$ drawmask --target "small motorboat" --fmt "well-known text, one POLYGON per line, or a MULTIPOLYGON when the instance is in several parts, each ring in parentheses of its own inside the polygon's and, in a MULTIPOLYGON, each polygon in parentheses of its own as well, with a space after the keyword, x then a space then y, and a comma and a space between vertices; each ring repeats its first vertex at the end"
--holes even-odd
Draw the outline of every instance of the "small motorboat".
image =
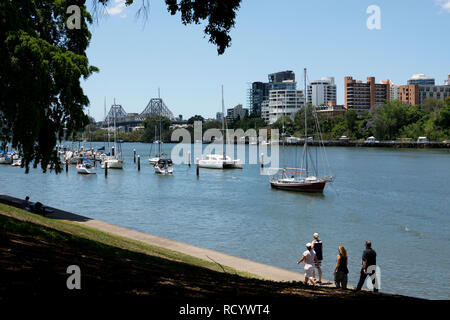
POLYGON ((204 158, 199 160, 198 163, 199 167, 203 168, 218 169, 242 169, 243 165, 241 161, 238 159, 233 159, 230 157, 225 155, 213 154, 209 154, 205 156, 204 157, 204 158))
POLYGON ((78 175, 79 174, 96 174, 96 170, 94 166, 90 163, 88 162, 86 158, 82 158, 80 163, 78 163, 76 167, 78 175))
POLYGON ((156 174, 160 174, 164 175, 173 174, 173 163, 171 159, 167 159, 163 158, 164 159, 159 159, 157 163, 155 164, 154 169, 156 174))
POLYGON ((19 159, 20 160, 14 161, 11 165, 11 166, 18 167, 20 167, 22 163, 23 162, 19 159))

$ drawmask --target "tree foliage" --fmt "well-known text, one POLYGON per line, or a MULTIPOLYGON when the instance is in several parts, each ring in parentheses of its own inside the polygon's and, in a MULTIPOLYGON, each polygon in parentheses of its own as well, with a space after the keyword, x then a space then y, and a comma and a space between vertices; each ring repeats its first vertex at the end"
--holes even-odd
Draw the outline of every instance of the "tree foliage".
POLYGON ((203 122, 204 120, 204 118, 200 115, 195 115, 191 117, 190 117, 187 122, 189 123, 187 124, 194 124, 195 121, 199 121, 203 122))
MULTIPOLYGON (((168 12, 172 15, 179 13, 181 17, 181 21, 184 25, 205 23, 206 25, 203 31, 205 35, 209 38, 209 42, 216 45, 218 54, 222 55, 231 44, 231 38, 229 34, 231 30, 235 25, 235 21, 237 12, 240 7, 241 0, 165 0, 168 12)), ((149 0, 141 0, 141 7, 138 11, 146 16, 149 9, 149 0)), ((98 2, 106 6, 112 0, 98 0, 98 2)), ((138 1, 132 0, 126 0, 124 4, 130 5, 138 1)))
POLYGON ((82 109, 89 104, 88 97, 84 94, 80 84, 80 78, 88 78, 97 68, 90 66, 85 53, 91 37, 87 26, 92 20, 82 0, 51 0, 27 1, 1 0, 0 6, 0 139, 4 145, 8 143, 22 155, 24 164, 28 173, 31 162, 35 168, 39 163, 45 172, 49 164, 59 172, 59 158, 54 148, 58 139, 62 138, 64 133, 69 135, 81 129, 89 122, 82 109), (69 15, 66 11, 68 6, 76 4, 81 8, 81 29, 70 30, 65 26, 69 15))
MULTIPOLYGON (((323 139, 337 140, 344 135, 353 140, 365 139, 373 135, 380 140, 394 140, 404 138, 409 138, 415 140, 420 136, 427 136, 430 140, 437 141, 441 141, 450 138, 450 98, 447 98, 444 103, 440 100, 431 98, 424 101, 421 106, 412 106, 406 105, 398 100, 388 102, 383 105, 377 106, 374 110, 365 112, 359 115, 354 111, 350 110, 343 115, 340 115, 328 117, 317 115, 323 139)), ((294 135, 299 137, 304 135, 304 111, 302 108, 295 116, 293 123, 288 116, 285 120, 285 126, 287 135, 291 134, 294 130, 294 135)), ((312 112, 313 108, 308 107, 307 115, 308 119, 308 136, 311 136, 315 130, 315 126, 316 121, 312 112)), ((281 117, 271 126, 281 130, 281 117)))
POLYGON ((165 141, 170 140, 170 136, 168 130, 171 124, 170 120, 166 117, 162 116, 160 121, 160 116, 151 116, 146 119, 143 123, 144 128, 142 140, 146 142, 153 142, 156 140, 161 140, 165 141), (159 137, 161 131, 161 133, 162 137, 159 137), (160 127, 162 128, 160 132, 160 127), (160 125, 161 122, 161 126, 160 125))
POLYGON ((180 12, 182 23, 186 25, 192 23, 199 24, 203 21, 207 21, 207 25, 204 29, 204 33, 209 37, 209 41, 217 46, 217 50, 219 55, 224 53, 226 48, 231 45, 231 38, 229 34, 235 23, 236 14, 240 6, 241 0, 166 0, 168 11, 173 15, 180 12))

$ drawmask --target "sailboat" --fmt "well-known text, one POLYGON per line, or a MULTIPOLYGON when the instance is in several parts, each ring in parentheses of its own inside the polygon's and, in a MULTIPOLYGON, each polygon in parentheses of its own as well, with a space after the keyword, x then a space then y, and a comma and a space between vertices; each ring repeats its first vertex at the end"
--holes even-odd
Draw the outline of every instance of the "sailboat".
MULTIPOLYGON (((277 178, 272 178, 270 181, 271 187, 278 189, 301 192, 318 193, 322 193, 325 187, 327 182, 331 182, 334 180, 334 176, 330 176, 318 177, 318 166, 314 164, 313 159, 308 147, 308 142, 309 140, 307 128, 307 107, 305 102, 305 134, 301 168, 283 168, 282 171, 281 176, 277 178), (311 160, 312 170, 307 159, 311 160)), ((305 93, 306 95, 306 67, 304 70, 305 93)), ((317 125, 318 127, 318 120, 317 125)))
MULTIPOLYGON (((159 144, 159 146, 162 142, 160 140, 156 140, 157 133, 157 126, 155 126, 155 129, 154 140, 151 146, 150 151, 150 158, 148 159, 150 164, 154 166, 160 160, 161 154, 155 154, 154 158, 153 156, 152 158, 152 150, 154 145, 159 144)), ((155 150, 156 152, 156 148, 155 146, 155 150)))
MULTIPOLYGON (((124 163, 122 156, 121 144, 117 145, 116 130, 116 108, 115 99, 114 102, 113 106, 114 118, 114 144, 112 148, 112 154, 108 156, 103 157, 102 163, 101 166, 104 169, 107 164, 108 169, 122 169, 123 167, 123 161, 124 163), (116 147, 119 146, 119 148, 116 147), (118 154, 116 153, 119 152, 118 154)), ((109 125, 108 127, 108 143, 109 141, 109 125)), ((108 124, 109 122, 109 117, 108 119, 108 124)))
MULTIPOLYGON (((159 132, 158 151, 158 155, 159 159, 157 161, 154 165, 154 170, 156 174, 166 175, 170 175, 173 174, 173 163, 171 159, 170 158, 166 158, 164 152, 163 154, 161 150, 162 142, 162 116, 161 112, 162 108, 162 101, 160 97, 159 88, 158 91, 158 97, 160 100, 159 124, 159 132)), ((151 160, 153 159, 149 159, 149 161, 151 160)))
POLYGON ((225 137, 226 133, 225 126, 224 100, 223 95, 223 85, 222 88, 222 129, 223 135, 222 139, 223 143, 223 155, 215 154, 210 154, 206 155, 201 159, 198 162, 199 167, 203 168, 218 169, 242 169, 243 165, 240 159, 233 159, 225 154, 225 148, 226 141, 225 137))

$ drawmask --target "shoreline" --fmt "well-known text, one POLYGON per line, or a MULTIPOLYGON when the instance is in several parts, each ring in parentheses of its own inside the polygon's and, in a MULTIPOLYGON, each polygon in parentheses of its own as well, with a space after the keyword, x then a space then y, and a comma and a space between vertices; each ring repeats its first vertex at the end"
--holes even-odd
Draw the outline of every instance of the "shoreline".
MULTIPOLYGON (((0 202, 13 210, 18 207, 23 213, 6 210, 2 210, 1 217, 8 217, 46 229, 50 228, 58 232, 63 232, 74 237, 81 237, 87 241, 98 241, 88 235, 93 232, 103 238, 97 243, 121 250, 125 250, 131 254, 143 254, 151 259, 168 259, 174 263, 181 263, 179 268, 186 270, 193 268, 206 268, 212 272, 217 272, 225 277, 225 286, 218 286, 216 294, 221 294, 223 290, 229 290, 230 279, 241 279, 250 283, 255 283, 265 291, 264 296, 272 295, 276 296, 280 294, 289 300, 288 296, 293 294, 308 299, 324 298, 328 299, 361 300, 359 299, 380 300, 393 299, 398 301, 423 300, 423 298, 396 294, 386 292, 374 293, 364 288, 359 292, 355 292, 353 286, 348 286, 346 290, 335 289, 334 281, 323 279, 321 285, 304 285, 304 274, 288 270, 215 251, 164 238, 122 227, 51 207, 45 208, 53 210, 44 216, 31 213, 20 209, 22 199, 0 194, 0 202), (119 242, 135 243, 132 247, 123 247, 119 242), (152 247, 150 251, 142 250, 142 246, 152 247), (63 226, 68 226, 65 230, 63 226)), ((212 283, 207 282, 206 287, 218 285, 215 278, 212 283)), ((100 257, 95 257, 95 261, 101 261, 108 263, 99 253, 100 257)), ((195 281, 188 286, 195 286, 195 292, 198 288, 195 281)), ((86 259, 83 253, 80 257, 71 259, 86 259)), ((206 282, 201 275, 198 281, 206 282)), ((240 292, 239 286, 232 291, 240 292)), ((27 235, 18 235, 21 239, 27 235)), ((91 274, 87 277, 95 277, 95 274, 91 274)), ((46 242, 46 247, 52 242, 46 242)), ((145 275, 142 281, 146 281, 145 275)), ((102 277, 97 275, 98 280, 102 277)), ((135 270, 145 270, 139 268, 135 270)), ((172 276, 168 276, 173 280, 172 276)), ((253 292, 251 288, 249 292, 253 292)))
MULTIPOLYGON (((214 250, 199 247, 177 241, 122 227, 69 212, 46 206, 53 211, 45 215, 45 218, 56 220, 63 220, 72 222, 100 231, 117 236, 174 251, 206 261, 210 261, 219 265, 229 267, 239 271, 253 275, 258 278, 268 280, 286 282, 299 281, 304 282, 304 274, 288 270, 219 252, 214 250)), ((0 194, 0 203, 21 208, 22 199, 0 194)), ((334 281, 323 279, 321 287, 334 287, 334 281)), ((353 287, 348 286, 349 290, 353 287)))
MULTIPOLYGON (((439 142, 431 141, 426 143, 422 142, 408 141, 410 142, 400 141, 387 141, 369 142, 354 140, 345 141, 335 140, 325 140, 321 141, 309 141, 308 144, 310 146, 341 147, 374 148, 382 148, 405 149, 450 149, 450 142, 439 142)), ((286 142, 284 146, 303 146, 305 142, 286 142)), ((122 141, 122 143, 137 143, 152 144, 152 142, 132 141, 122 141)), ((104 143, 104 141, 82 141, 82 143, 104 143)), ((250 145, 248 141, 244 143, 234 143, 234 145, 244 144, 246 145, 250 145)), ((208 145, 213 142, 203 142, 202 145, 208 145)), ((175 144, 180 142, 164 142, 162 143, 175 144)), ((282 141, 277 145, 282 146, 282 141)), ((194 145, 196 143, 192 142, 190 144, 194 145)), ((265 146, 272 146, 269 144, 265 146)), ((259 144, 253 146, 259 146, 259 144)))

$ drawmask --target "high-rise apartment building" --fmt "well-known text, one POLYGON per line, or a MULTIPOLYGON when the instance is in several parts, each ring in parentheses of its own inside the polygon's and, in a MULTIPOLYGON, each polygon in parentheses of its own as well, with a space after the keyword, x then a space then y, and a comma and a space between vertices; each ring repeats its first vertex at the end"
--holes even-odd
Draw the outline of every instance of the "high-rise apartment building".
POLYGON ((413 84, 420 85, 435 85, 435 80, 434 78, 430 78, 424 74, 414 74, 407 82, 408 85, 415 85, 413 84))
POLYGON ((268 110, 268 123, 272 124, 278 120, 282 116, 288 116, 294 119, 295 115, 305 104, 305 99, 304 90, 299 90, 284 89, 280 90, 269 90, 269 98, 267 110, 268 110))
POLYGON ((222 121, 223 117, 224 116, 222 112, 217 112, 216 115, 216 120, 221 121, 222 121))
POLYGON ((379 82, 382 84, 388 84, 390 87, 390 101, 392 101, 398 99, 399 99, 399 91, 400 87, 399 86, 394 84, 391 80, 383 80, 379 82))
POLYGON ((227 109, 227 111, 226 120, 230 122, 238 119, 242 119, 248 116, 248 109, 244 108, 243 108, 242 104, 239 104, 234 107, 235 108, 231 108, 227 109))
POLYGON ((408 105, 412 105, 413 106, 418 105, 420 104, 419 99, 419 86, 414 84, 409 85, 399 86, 399 100, 408 105))
POLYGON ((345 108, 348 110, 354 110, 359 114, 365 111, 370 110, 376 106, 384 104, 390 100, 390 88, 389 84, 379 84, 375 83, 375 77, 368 77, 366 83, 355 80, 351 77, 345 77, 345 108))
POLYGON ((296 90, 295 73, 292 71, 283 71, 281 72, 273 73, 268 75, 268 87, 269 91, 272 90, 296 90))
POLYGON ((414 106, 419 105, 423 103, 425 99, 430 98, 437 99, 443 101, 448 97, 450 97, 450 85, 437 85, 439 86, 431 85, 408 85, 406 86, 400 86, 400 99, 403 103, 414 106))
POLYGON ((253 82, 248 90, 248 106, 250 110, 251 115, 257 116, 261 116, 261 105, 263 101, 268 99, 269 91, 269 87, 268 83, 258 82, 253 82))
POLYGON ((326 106, 330 103, 336 103, 337 99, 337 90, 334 77, 324 77, 320 80, 311 81, 307 89, 307 102, 315 106, 326 106))
POLYGON ((295 81, 295 74, 293 71, 287 70, 288 71, 283 71, 269 74, 268 77, 269 83, 280 83, 286 80, 290 80, 295 81))

